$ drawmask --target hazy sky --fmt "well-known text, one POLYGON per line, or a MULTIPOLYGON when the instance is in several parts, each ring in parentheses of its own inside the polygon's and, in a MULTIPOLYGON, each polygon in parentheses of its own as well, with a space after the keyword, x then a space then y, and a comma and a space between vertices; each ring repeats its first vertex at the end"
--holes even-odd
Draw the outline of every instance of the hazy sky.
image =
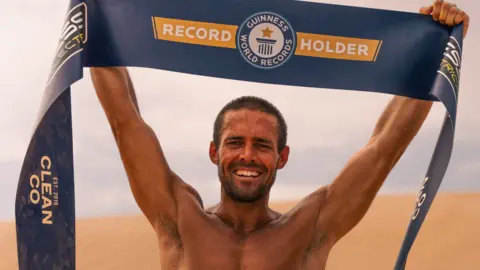
MULTIPOLYGON (((219 185, 216 176, 216 167, 208 160, 208 147, 215 115, 226 102, 241 95, 252 94, 266 98, 278 106, 286 118, 289 128, 290 159, 286 168, 279 173, 277 183, 272 192, 272 200, 300 198, 317 188, 330 182, 347 161, 349 157, 367 141, 378 117, 391 97, 387 95, 356 92, 274 86, 201 77, 162 71, 136 68, 130 69, 143 115, 159 136, 168 159, 175 171, 198 190, 208 205, 219 199, 219 185)), ((0 124, 2 135, 0 142, 0 219, 13 219, 15 194, 22 163, 34 125, 68 2, 45 0, 41 1, 3 1, 0 11, 0 31, 2 38, 0 45, 1 73, 0 86, 2 90, 0 124)), ((76 198, 76 210, 79 217, 138 212, 112 135, 91 83, 89 72, 85 70, 84 79, 74 85, 72 93, 76 198)), ((480 3, 476 0, 454 1, 471 15, 473 21, 464 44, 464 54, 454 152, 441 190, 458 191, 480 191, 480 129, 479 110, 480 91, 474 84, 478 71, 480 40, 480 29, 476 19, 480 17, 480 3)), ((434 107, 424 126, 383 186, 381 192, 418 192, 429 163, 445 112, 444 107, 438 103, 434 107)), ((321 2, 417 12, 420 6, 431 4, 430 0, 338 0, 321 2)))

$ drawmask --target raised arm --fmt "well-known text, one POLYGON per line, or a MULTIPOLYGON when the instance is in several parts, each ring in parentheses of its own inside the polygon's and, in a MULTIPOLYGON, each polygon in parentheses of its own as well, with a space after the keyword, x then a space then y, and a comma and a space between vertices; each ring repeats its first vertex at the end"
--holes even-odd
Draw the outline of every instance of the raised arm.
POLYGON ((368 143, 350 159, 346 165, 333 182, 327 188, 324 203, 319 215, 318 224, 336 239, 340 239, 363 218, 380 188, 388 175, 417 133, 427 116, 432 106, 432 102, 396 96, 389 104, 380 118, 368 143))
MULTIPOLYGON (((323 232, 327 232, 337 240, 342 237, 355 226, 365 215, 380 188, 389 174, 420 129, 431 109, 432 102, 396 96, 391 101, 379 119, 368 143, 352 157, 334 181, 325 189, 320 190, 322 201, 318 219, 318 225, 323 232)), ((464 22, 468 28, 468 17, 465 13, 460 11, 452 4, 435 1, 434 5, 420 9, 421 13, 427 15, 433 13, 433 19, 450 26, 464 22)))
POLYGON ((134 90, 127 69, 122 67, 114 67, 110 68, 90 68, 91 76, 98 97, 108 119, 124 165, 135 200, 140 208, 153 226, 160 218, 175 222, 177 218, 177 212, 178 200, 183 191, 190 190, 170 169, 155 133, 150 126, 145 123, 140 114, 134 90))

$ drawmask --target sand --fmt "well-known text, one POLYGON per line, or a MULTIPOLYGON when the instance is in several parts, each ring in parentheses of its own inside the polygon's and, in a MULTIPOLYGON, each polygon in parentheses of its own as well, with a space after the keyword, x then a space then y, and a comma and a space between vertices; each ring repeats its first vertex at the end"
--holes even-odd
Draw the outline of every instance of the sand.
MULTIPOLYGON (((444 270, 467 270, 480 269, 480 194, 438 194, 411 252, 407 269, 444 270)), ((77 225, 77 269, 81 270, 154 269, 160 269, 158 261, 158 249, 153 231, 143 216, 126 216, 78 220, 77 225)), ((328 270, 345 269, 365 270, 392 269, 407 227, 415 199, 413 195, 406 196, 378 196, 366 216, 359 225, 337 244, 332 251, 327 267, 328 270)), ((0 247, 1 253, 0 270, 18 269, 17 265, 14 222, 2 222, 0 226, 0 247)), ((272 207, 281 211, 289 210, 295 203, 286 202, 282 203, 272 203, 272 207)))

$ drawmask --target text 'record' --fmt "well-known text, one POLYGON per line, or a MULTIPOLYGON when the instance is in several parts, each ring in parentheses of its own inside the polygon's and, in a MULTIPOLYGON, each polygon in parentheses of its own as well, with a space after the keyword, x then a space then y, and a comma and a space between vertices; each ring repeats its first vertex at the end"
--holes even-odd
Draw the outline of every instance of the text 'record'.
POLYGON ((107 0, 71 1, 63 25, 35 127, 20 174, 15 206, 19 269, 75 269, 75 209, 71 105, 70 86, 83 77, 83 67, 114 66, 142 67, 221 78, 281 85, 375 92, 443 102, 447 113, 425 178, 421 180, 421 189, 394 269, 404 269, 409 252, 442 181, 450 159, 453 145, 461 63, 463 25, 450 29, 435 22, 428 16, 411 13, 335 5, 281 0, 232 0, 224 1, 202 0, 143 0, 129 1, 107 0))

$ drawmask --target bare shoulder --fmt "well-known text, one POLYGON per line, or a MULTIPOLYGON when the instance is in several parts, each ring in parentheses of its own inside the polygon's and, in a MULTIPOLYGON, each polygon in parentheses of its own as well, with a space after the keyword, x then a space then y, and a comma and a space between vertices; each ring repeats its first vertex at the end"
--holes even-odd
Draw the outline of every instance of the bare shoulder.
POLYGON ((179 199, 179 202, 185 207, 189 207, 193 206, 196 207, 200 207, 202 210, 204 207, 203 201, 198 191, 192 186, 181 179, 178 175, 174 173, 174 178, 176 178, 176 182, 178 183, 177 190, 176 188, 175 192, 179 199))
POLYGON ((295 216, 299 215, 304 216, 308 216, 316 219, 320 213, 321 209, 325 204, 327 195, 328 187, 321 187, 308 195, 301 200, 290 210, 284 215, 289 216, 295 216))
POLYGON ((327 191, 327 187, 322 187, 309 194, 301 200, 292 208, 279 217, 275 223, 279 225, 282 236, 288 239, 295 239, 293 244, 304 257, 305 262, 309 262, 311 260, 316 260, 323 257, 326 252, 327 254, 332 245, 332 238, 329 234, 322 226, 318 226, 318 218, 326 202, 327 191))
POLYGON ((287 227, 294 231, 302 230, 302 235, 308 235, 312 236, 318 233, 317 222, 321 210, 324 204, 325 204, 327 191, 326 188, 322 187, 308 195, 301 200, 293 207, 288 211, 282 214, 278 213, 279 217, 277 220, 281 223, 288 224, 287 227))

